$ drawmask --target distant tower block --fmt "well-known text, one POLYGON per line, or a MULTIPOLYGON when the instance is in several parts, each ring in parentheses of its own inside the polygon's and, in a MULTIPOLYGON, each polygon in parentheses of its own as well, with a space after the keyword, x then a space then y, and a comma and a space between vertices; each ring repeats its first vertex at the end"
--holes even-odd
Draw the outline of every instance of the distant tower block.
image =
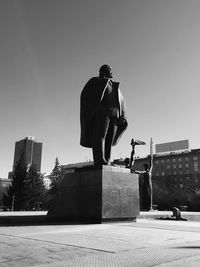
POLYGON ((31 136, 29 136, 15 143, 14 161, 13 164, 13 172, 16 165, 16 163, 21 159, 19 158, 23 158, 24 162, 24 164, 26 167, 30 164, 33 164, 37 171, 40 172, 41 168, 42 147, 42 143, 37 142, 35 141, 35 137, 31 136))

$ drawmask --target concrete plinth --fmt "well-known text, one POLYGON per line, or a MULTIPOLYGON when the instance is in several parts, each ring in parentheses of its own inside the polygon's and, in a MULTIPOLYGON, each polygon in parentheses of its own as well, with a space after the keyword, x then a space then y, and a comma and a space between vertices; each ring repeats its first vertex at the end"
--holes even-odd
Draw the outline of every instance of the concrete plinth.
POLYGON ((109 166, 104 166, 100 169, 95 169, 94 167, 82 168, 77 168, 70 172, 65 174, 63 179, 60 185, 60 189, 54 204, 48 212, 48 216, 68 221, 79 221, 100 222, 108 220, 135 220, 139 213, 139 196, 138 175, 134 174, 131 174, 129 169, 109 166))

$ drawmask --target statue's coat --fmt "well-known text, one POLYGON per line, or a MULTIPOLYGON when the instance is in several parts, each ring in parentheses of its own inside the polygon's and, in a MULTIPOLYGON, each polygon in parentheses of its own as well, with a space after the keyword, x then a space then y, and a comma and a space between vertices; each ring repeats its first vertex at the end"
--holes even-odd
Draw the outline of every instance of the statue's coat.
POLYGON ((80 101, 80 112, 81 132, 81 136, 80 143, 82 146, 92 148, 92 139, 93 123, 96 118, 95 117, 97 110, 101 107, 103 98, 108 84, 112 84, 112 85, 117 91, 117 95, 118 103, 117 103, 119 110, 119 119, 124 119, 124 124, 119 124, 118 126, 120 134, 116 136, 112 145, 116 145, 127 126, 126 113, 124 100, 119 88, 119 83, 111 81, 110 79, 97 77, 92 77, 86 84, 82 91, 80 101))

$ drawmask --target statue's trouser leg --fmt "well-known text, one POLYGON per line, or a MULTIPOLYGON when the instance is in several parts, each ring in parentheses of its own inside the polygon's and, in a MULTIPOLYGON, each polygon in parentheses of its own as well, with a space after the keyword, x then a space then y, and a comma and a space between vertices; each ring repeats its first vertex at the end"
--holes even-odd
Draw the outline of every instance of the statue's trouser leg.
POLYGON ((92 142, 92 148, 93 152, 94 164, 97 166, 105 165, 108 163, 107 162, 105 158, 105 139, 109 128, 110 118, 107 116, 106 111, 103 107, 98 113, 96 117, 97 119, 94 120, 92 142))
POLYGON ((151 210, 152 208, 152 186, 149 184, 144 186, 143 184, 142 196, 143 208, 146 210, 151 210))
POLYGON ((116 133, 114 137, 114 138, 113 142, 116 143, 117 143, 117 141, 121 136, 126 129, 128 125, 126 120, 125 122, 124 120, 124 123, 119 125, 118 125, 116 133))
POLYGON ((105 141, 105 158, 107 162, 110 162, 111 155, 111 151, 115 135, 117 131, 117 125, 115 123, 115 118, 110 118, 109 126, 108 129, 105 141))

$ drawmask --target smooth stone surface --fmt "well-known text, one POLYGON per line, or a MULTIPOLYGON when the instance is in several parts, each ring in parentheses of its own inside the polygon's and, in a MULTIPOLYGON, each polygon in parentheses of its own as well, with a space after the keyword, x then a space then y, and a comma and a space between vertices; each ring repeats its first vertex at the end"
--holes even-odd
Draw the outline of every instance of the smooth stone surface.
POLYGON ((139 213, 139 194, 138 175, 130 173, 130 170, 124 168, 108 166, 104 166, 100 169, 96 169, 93 167, 81 168, 77 168, 65 174, 60 186, 60 190, 55 200, 54 204, 48 212, 48 217, 66 218, 66 220, 79 221, 87 221, 100 222, 108 220, 135 220, 139 213))

